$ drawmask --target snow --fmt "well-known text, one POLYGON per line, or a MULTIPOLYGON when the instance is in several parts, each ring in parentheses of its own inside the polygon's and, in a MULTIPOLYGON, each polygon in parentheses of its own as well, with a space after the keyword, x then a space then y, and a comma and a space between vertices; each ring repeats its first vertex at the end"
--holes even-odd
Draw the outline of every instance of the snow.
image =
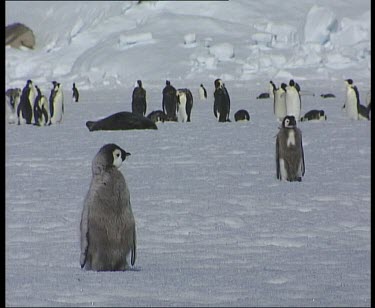
POLYGON ((52 79, 62 83, 65 101, 63 124, 44 127, 6 124, 6 306, 370 306, 371 154, 370 121, 351 121, 341 108, 345 100, 345 79, 352 78, 358 88, 362 104, 366 104, 371 74, 370 1, 293 0, 282 4, 272 0, 256 2, 238 0, 223 2, 172 1, 148 2, 100 2, 6 1, 6 23, 23 22, 36 33, 36 50, 6 48, 6 88, 23 87, 29 78, 48 96, 52 79), (135 266, 132 271, 103 273, 82 271, 79 264, 79 226, 84 197, 91 179, 91 162, 101 145, 114 142, 132 154, 121 168, 128 184, 137 231, 138 250, 135 266), (301 183, 280 182, 276 179, 275 140, 279 124, 274 117, 271 99, 255 99, 262 92, 268 92, 269 79, 278 86, 292 78, 298 82, 303 92, 316 95, 302 95, 302 115, 312 109, 324 109, 328 121, 298 122, 303 138, 306 173, 301 183), (189 88, 195 97, 190 123, 157 123, 158 130, 110 131, 88 132, 85 121, 100 119, 116 112, 131 110, 131 92, 139 78, 147 92, 147 113, 161 108, 161 92, 167 78, 177 88, 189 88), (213 81, 222 77, 231 98, 231 123, 218 123, 213 114, 213 81), (250 122, 234 122, 233 115, 240 108, 250 112, 250 122), (80 103, 70 101, 73 81, 80 92, 80 103), (200 102, 197 93, 201 82, 208 91, 208 99, 200 102), (334 93, 336 98, 322 99, 321 93, 334 93), (324 8, 325 14, 311 14, 318 8, 324 8))

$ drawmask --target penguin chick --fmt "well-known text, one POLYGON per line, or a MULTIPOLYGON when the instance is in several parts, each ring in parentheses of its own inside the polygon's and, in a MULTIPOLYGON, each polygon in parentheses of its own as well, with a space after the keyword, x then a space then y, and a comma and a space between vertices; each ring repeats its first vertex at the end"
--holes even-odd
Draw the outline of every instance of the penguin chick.
POLYGON ((87 270, 102 271, 122 271, 129 268, 127 261, 127 255, 131 252, 131 265, 134 265, 136 257, 136 237, 135 222, 131 207, 129 191, 124 177, 118 169, 126 158, 130 154, 115 144, 106 144, 101 148, 92 161, 92 177, 89 189, 84 201, 84 205, 81 217, 80 228, 81 237, 80 238, 81 250, 80 261, 81 267, 87 270))
POLYGON ((278 180, 297 181, 301 181, 305 173, 305 168, 304 155, 302 143, 302 133, 296 126, 296 120, 294 116, 287 116, 282 120, 282 125, 276 137, 276 175, 278 180))

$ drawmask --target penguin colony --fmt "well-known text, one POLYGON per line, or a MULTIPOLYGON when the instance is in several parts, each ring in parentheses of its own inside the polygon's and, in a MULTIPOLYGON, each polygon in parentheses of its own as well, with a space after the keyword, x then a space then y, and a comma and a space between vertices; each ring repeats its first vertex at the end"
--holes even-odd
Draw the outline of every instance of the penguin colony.
POLYGON ((48 126, 54 124, 60 124, 63 122, 64 108, 64 96, 62 87, 60 83, 53 81, 51 91, 48 99, 42 92, 38 85, 34 85, 33 80, 28 80, 22 90, 19 88, 11 88, 6 91, 6 107, 8 122, 10 124, 19 124, 17 125, 29 124, 39 126, 48 126))
MULTIPOLYGON (((130 193, 123 174, 118 170, 130 154, 116 144, 106 144, 98 151, 92 162, 92 176, 90 186, 83 203, 80 226, 80 264, 82 269, 97 271, 124 271, 135 265, 136 256, 136 228, 130 200, 130 193)), ((300 116, 302 107, 300 86, 292 78, 288 84, 282 83, 277 87, 273 81, 269 81, 269 93, 262 93, 257 99, 271 98, 273 102, 273 112, 275 117, 281 124, 276 137, 275 149, 276 179, 288 182, 301 182, 305 172, 305 162, 301 130, 297 126, 297 121, 321 121, 328 120, 324 110, 313 109, 300 116)), ((90 131, 103 130, 157 129, 156 123, 171 122, 191 122, 191 113, 193 106, 193 95, 189 88, 175 88, 168 79, 162 91, 162 109, 152 111, 146 116, 147 105, 146 93, 141 80, 137 80, 132 96, 131 103, 132 112, 118 112, 98 121, 87 121, 86 125, 90 131)), ((38 85, 34 85, 32 81, 28 79, 24 88, 14 88, 6 90, 6 110, 9 124, 33 124, 39 126, 45 126, 62 123, 64 111, 64 98, 61 84, 53 80, 49 100, 42 92, 38 85)), ((359 92, 352 79, 346 79, 345 84, 346 93, 343 109, 349 119, 358 120, 365 119, 370 120, 371 108, 371 92, 369 91, 366 98, 366 106, 360 103, 359 92)), ((213 113, 218 122, 230 122, 230 95, 222 79, 215 79, 214 84, 213 101, 213 113)), ((234 113, 235 121, 250 121, 250 115, 247 110, 241 109, 234 113)), ((200 101, 207 101, 207 91, 201 83, 197 93, 200 101)), ((79 102, 79 92, 73 82, 72 95, 73 102, 79 102)), ((335 94, 322 94, 320 98, 334 98, 335 94)))

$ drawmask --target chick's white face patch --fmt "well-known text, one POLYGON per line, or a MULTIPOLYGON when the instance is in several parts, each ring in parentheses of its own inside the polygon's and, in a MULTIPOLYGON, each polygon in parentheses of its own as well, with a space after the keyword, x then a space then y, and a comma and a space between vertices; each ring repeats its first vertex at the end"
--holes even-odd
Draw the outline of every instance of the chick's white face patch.
POLYGON ((123 161, 121 155, 122 154, 120 150, 119 149, 115 149, 113 152, 113 165, 118 168, 121 166, 123 161))

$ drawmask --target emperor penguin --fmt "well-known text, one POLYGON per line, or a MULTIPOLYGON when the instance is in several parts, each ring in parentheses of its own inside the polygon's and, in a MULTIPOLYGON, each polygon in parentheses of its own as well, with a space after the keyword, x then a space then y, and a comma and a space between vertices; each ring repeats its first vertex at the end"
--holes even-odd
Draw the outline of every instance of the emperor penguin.
POLYGON ((79 100, 79 92, 75 84, 76 83, 73 83, 72 92, 73 92, 72 94, 72 98, 74 102, 78 102, 79 100))
POLYGON ((35 97, 36 97, 35 91, 32 80, 27 80, 27 82, 25 86, 22 91, 20 99, 20 103, 17 108, 18 124, 30 124, 34 123, 34 115, 33 113, 35 97))
POLYGON ((50 115, 49 111, 47 98, 42 94, 40 89, 36 84, 35 87, 37 90, 37 96, 35 100, 34 107, 34 111, 35 125, 39 126, 43 126, 47 125, 50 121, 50 115))
POLYGON ((347 79, 346 81, 345 79, 346 89, 346 99, 345 104, 343 108, 344 108, 349 119, 358 120, 365 119, 369 120, 369 111, 370 109, 360 104, 360 100, 359 93, 357 88, 354 84, 352 79, 347 79))
POLYGON ((184 89, 179 89, 176 91, 177 99, 177 111, 178 121, 183 122, 190 122, 191 120, 191 112, 193 105, 193 98, 192 94, 190 90, 186 88, 182 88, 184 89))
POLYGON ((286 88, 285 100, 286 108, 286 114, 294 116, 297 121, 299 121, 300 117, 301 109, 301 102, 300 89, 299 84, 295 83, 293 79, 291 79, 288 86, 286 88))
POLYGON ((207 98, 207 92, 204 86, 202 85, 204 84, 200 84, 200 86, 198 90, 199 98, 201 100, 206 100, 207 98))
POLYGON ((137 80, 137 84, 133 91, 132 96, 132 112, 140 115, 145 116, 147 107, 146 96, 146 90, 143 88, 141 80, 137 80))
POLYGON ((84 201, 83 209, 81 214, 80 231, 80 245, 81 249, 80 260, 80 266, 86 270, 101 271, 123 271, 129 269, 127 258, 130 253, 130 260, 132 267, 136 259, 136 234, 135 221, 131 206, 129 189, 122 173, 118 170, 124 161, 130 154, 116 144, 106 144, 101 148, 92 161, 92 176, 90 186, 84 201))
POLYGON ((225 85, 221 79, 216 79, 214 82, 215 89, 214 94, 214 102, 213 109, 215 117, 218 119, 218 122, 230 122, 229 118, 230 110, 230 99, 229 94, 225 86, 225 85))
POLYGON ((7 90, 5 94, 6 98, 6 114, 7 120, 9 124, 14 124, 18 123, 17 116, 17 112, 18 106, 20 102, 20 97, 22 92, 20 88, 12 88, 7 90))
POLYGON ((165 112, 167 116, 167 121, 178 121, 176 113, 177 107, 177 97, 176 93, 177 91, 171 84, 169 80, 166 80, 166 85, 163 90, 162 93, 162 106, 163 112, 165 112))
POLYGON ((155 123, 157 123, 162 122, 162 123, 166 121, 166 117, 167 117, 165 113, 161 110, 157 110, 150 112, 146 117, 155 123))
POLYGON ((53 83, 54 87, 51 94, 50 99, 50 116, 51 116, 50 120, 50 124, 61 124, 63 119, 64 109, 64 97, 62 89, 61 84, 57 82, 53 83))
POLYGON ((276 89, 276 87, 274 87, 274 97, 273 111, 275 116, 279 122, 282 122, 284 118, 287 114, 286 103, 286 89, 287 85, 283 82, 280 87, 281 88, 276 89))
POLYGON ((250 121, 250 116, 247 110, 243 109, 238 110, 234 115, 234 118, 236 122, 241 121, 250 121))
POLYGON ((276 175, 278 180, 295 181, 301 181, 305 173, 305 169, 304 154, 302 142, 302 134, 300 130, 296 125, 296 120, 294 116, 287 115, 282 121, 282 125, 276 137, 276 175))
POLYGON ((300 118, 300 121, 312 121, 310 120, 322 121, 327 120, 327 116, 325 114, 324 110, 318 110, 314 109, 305 113, 305 115, 300 118))

